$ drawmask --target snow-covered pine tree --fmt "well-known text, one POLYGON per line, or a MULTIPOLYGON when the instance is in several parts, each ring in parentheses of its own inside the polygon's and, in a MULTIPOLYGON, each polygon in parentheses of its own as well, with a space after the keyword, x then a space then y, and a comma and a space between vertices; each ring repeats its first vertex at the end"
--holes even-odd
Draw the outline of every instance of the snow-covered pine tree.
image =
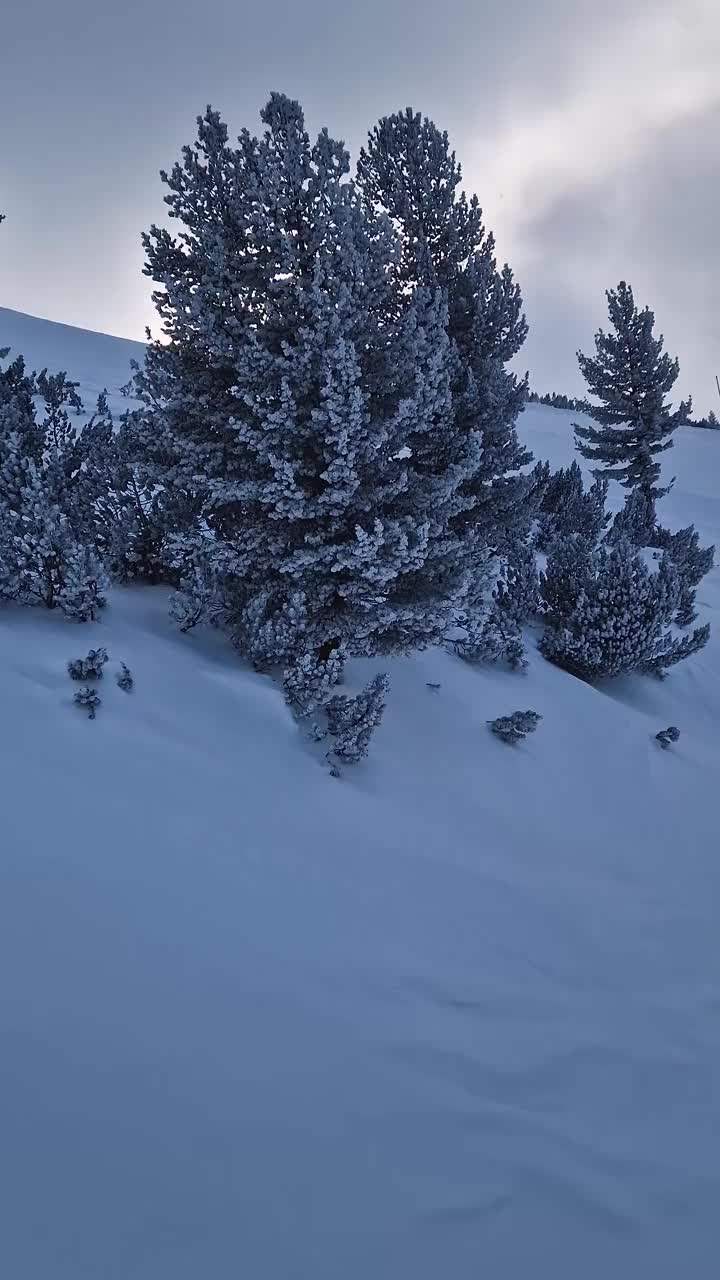
POLYGON ((68 554, 63 569, 62 582, 57 594, 57 605, 67 617, 79 622, 94 621, 107 602, 105 593, 109 586, 109 580, 102 562, 92 547, 77 543, 68 554))
POLYGON ((70 618, 80 621, 92 620, 105 605, 105 592, 108 582, 103 565, 93 548, 85 543, 75 530, 71 519, 53 495, 52 487, 41 469, 34 467, 22 492, 22 500, 18 510, 0 513, 0 544, 3 566, 0 582, 0 596, 24 604, 38 604, 50 609, 59 608, 70 618))
MULTIPOLYGON (((179 540, 180 546, 177 556, 183 561, 182 575, 177 589, 170 598, 170 617, 178 626, 181 632, 186 633, 202 622, 221 626, 228 615, 229 607, 221 592, 222 576, 219 571, 218 556, 214 557, 205 547, 206 539, 198 539, 195 554, 191 552, 190 542, 188 537, 179 540)), ((166 553, 169 559, 174 553, 171 548, 173 543, 169 541, 166 553)))
POLYGON ((91 618, 104 603, 105 573, 96 551, 95 506, 108 481, 101 467, 90 465, 95 426, 91 423, 79 436, 70 422, 67 409, 79 403, 76 390, 63 374, 48 376, 45 370, 36 379, 26 375, 21 358, 0 373, 0 598, 62 609, 67 615, 80 620, 91 618), (33 396, 39 393, 45 398, 46 416, 42 423, 37 420, 33 396))
POLYGON ((288 665, 283 675, 283 690, 287 703, 298 718, 307 718, 327 701, 335 685, 341 681, 345 655, 342 650, 335 649, 325 658, 319 661, 315 654, 309 653, 302 654, 288 665))
POLYGON ((378 673, 358 695, 352 696, 335 694, 326 704, 328 731, 333 740, 332 754, 340 760, 350 763, 356 763, 367 756, 371 736, 382 720, 390 681, 385 673, 378 673))
POLYGON ((582 540, 560 540, 549 557, 544 583, 548 626, 540 645, 542 654, 555 664, 588 681, 639 671, 662 676, 667 668, 702 648, 709 637, 709 627, 698 628, 691 636, 678 641, 669 630, 680 599, 681 580, 669 557, 665 554, 653 572, 627 540, 602 546, 590 554, 582 540))
POLYGON ((44 446, 44 434, 36 419, 33 398, 35 390, 32 378, 27 375, 22 357, 18 357, 0 372, 0 512, 17 511, 21 502, 23 489, 28 479, 30 466, 41 462, 44 446))
POLYGON ((595 356, 587 356, 578 351, 578 360, 590 392, 601 404, 590 408, 595 425, 575 427, 577 447, 582 455, 597 464, 596 475, 618 480, 627 489, 641 488, 653 502, 669 490, 658 486, 661 468, 656 456, 673 446, 672 434, 688 415, 690 402, 682 403, 674 413, 666 399, 679 374, 678 361, 663 351, 663 337, 653 337, 654 315, 646 306, 641 312, 636 306, 631 287, 622 281, 616 290, 607 291, 608 313, 613 332, 598 331, 595 337, 595 356))
POLYGON ((595 475, 616 479, 629 490, 623 509, 616 515, 607 537, 610 543, 659 548, 667 552, 678 574, 680 587, 674 622, 685 628, 695 620, 695 588, 713 563, 714 548, 701 548, 693 525, 674 534, 658 525, 655 500, 669 491, 659 486, 660 464, 656 456, 673 446, 672 433, 690 418, 691 402, 682 402, 673 413, 667 399, 679 373, 678 362, 663 351, 663 337, 653 337, 654 315, 647 307, 638 312, 631 288, 623 282, 606 296, 613 333, 598 332, 595 339, 596 357, 577 356, 591 392, 602 404, 591 409, 597 425, 588 427, 576 426, 576 443, 582 455, 602 465, 595 475))
POLYGON ((562 619, 572 614, 592 572, 593 558, 596 546, 581 534, 568 534, 555 539, 549 553, 545 570, 540 576, 541 593, 544 613, 554 625, 560 627, 562 619))
POLYGON ((681 583, 681 591, 678 609, 675 619, 677 625, 683 627, 690 626, 697 616, 695 608, 697 586, 713 566, 715 546, 701 547, 698 534, 693 524, 674 533, 661 526, 656 527, 651 545, 665 551, 672 561, 679 575, 681 583))
POLYGON ((518 624, 510 617, 505 616, 494 603, 486 614, 474 613, 463 620, 463 636, 453 641, 453 647, 458 656, 471 663, 506 663, 514 670, 524 670, 528 666, 522 632, 518 624))
POLYGON ((698 534, 693 525, 673 532, 656 523, 655 501, 645 489, 638 487, 627 495, 623 509, 617 513, 607 537, 609 543, 628 541, 635 547, 659 549, 667 553, 679 576, 681 590, 675 620, 677 626, 688 627, 696 618, 695 604, 697 586, 714 564, 714 546, 701 547, 698 534))
POLYGON ((514 422, 527 397, 527 384, 508 371, 507 364, 520 349, 527 333, 520 290, 509 267, 497 268, 493 235, 485 231, 477 196, 470 199, 459 189, 463 173, 446 135, 432 121, 410 110, 382 118, 372 131, 358 161, 358 182, 370 209, 387 212, 399 234, 402 250, 394 281, 398 304, 409 287, 441 288, 447 297, 449 334, 453 359, 452 410, 456 430, 478 444, 474 466, 462 484, 455 521, 466 542, 475 541, 476 568, 482 573, 488 562, 488 549, 503 552, 519 527, 524 532, 533 513, 527 508, 534 481, 521 471, 532 457, 518 440, 514 422))
MULTIPOLYGON (((174 525, 174 513, 162 510, 163 496, 157 489, 153 478, 146 473, 142 463, 145 452, 144 442, 138 442, 136 422, 131 414, 124 415, 117 430, 113 430, 109 413, 104 421, 110 422, 110 438, 99 452, 99 461, 102 467, 110 470, 110 478, 102 498, 95 503, 95 520, 101 552, 114 577, 123 582, 137 579, 152 583, 163 581, 177 583, 178 575, 173 573, 168 554, 169 542, 174 525)), ((94 438, 100 442, 97 430, 94 438)))
POLYGON ((560 468, 557 472, 551 473, 544 487, 538 514, 538 546, 545 551, 549 551, 559 536, 579 535, 595 546, 610 518, 605 509, 609 481, 599 476, 589 490, 585 491, 581 469, 575 460, 569 468, 560 468))
POLYGON ((202 546, 208 574, 225 606, 225 619, 241 652, 259 663, 290 665, 307 653, 323 664, 333 653, 366 655, 408 650, 440 639, 467 587, 470 572, 463 495, 477 465, 478 441, 455 430, 450 389, 452 353, 447 335, 447 307, 440 291, 416 287, 399 294, 392 275, 400 258, 398 240, 388 220, 366 206, 348 175, 349 155, 325 130, 311 144, 299 104, 275 93, 261 114, 266 128, 260 139, 243 130, 236 148, 229 143, 227 127, 211 108, 198 122, 198 138, 164 179, 170 215, 183 225, 179 237, 154 226, 145 237, 146 273, 160 286, 154 296, 162 325, 162 340, 151 344, 138 388, 145 404, 134 425, 145 476, 162 491, 162 510, 174 512, 176 566, 193 561, 202 546))
POLYGON ((521 625, 531 620, 536 615, 539 602, 539 578, 534 548, 527 543, 518 541, 512 548, 505 564, 502 578, 498 581, 494 595, 497 607, 501 614, 521 625))
POLYGON ((540 585, 534 549, 530 541, 517 538, 509 548, 487 612, 481 610, 469 611, 462 621, 465 636, 455 640, 453 646, 458 655, 471 662, 505 662, 514 670, 527 668, 522 626, 536 616, 540 601, 540 585))
POLYGON ((76 415, 82 415, 84 408, 83 402, 77 390, 78 384, 70 381, 64 371, 49 375, 45 368, 34 375, 36 393, 42 396, 45 402, 46 416, 46 436, 56 444, 68 438, 68 406, 72 408, 76 415))
POLYGON ((611 543, 627 540, 636 547, 656 546, 655 538, 657 533, 655 499, 651 492, 643 486, 638 486, 630 491, 626 496, 623 508, 614 515, 611 527, 607 535, 607 541, 611 543))
POLYGON ((28 375, 21 356, 0 371, 0 598, 61 608, 71 617, 90 618, 103 603, 104 570, 94 553, 94 500, 98 493, 97 476, 85 464, 87 452, 69 421, 68 409, 83 410, 76 387, 63 373, 28 375), (45 420, 39 423, 33 398, 41 394, 45 403, 45 420))

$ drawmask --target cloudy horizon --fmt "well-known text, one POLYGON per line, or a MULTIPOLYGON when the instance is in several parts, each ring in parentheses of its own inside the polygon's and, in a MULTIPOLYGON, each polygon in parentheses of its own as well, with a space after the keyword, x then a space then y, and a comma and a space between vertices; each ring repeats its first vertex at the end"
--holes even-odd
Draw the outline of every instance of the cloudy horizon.
POLYGON ((590 0, 513 0, 499 9, 483 0, 452 0, 440 11, 427 0, 368 0, 361 10, 310 0, 300 9, 283 0, 263 14, 230 0, 210 0, 201 13, 186 0, 127 1, 120 13, 84 0, 67 0, 63 6, 31 0, 3 18, 0 91, 4 119, 13 121, 0 150, 0 210, 8 216, 0 235, 0 306, 137 339, 155 319, 142 266, 141 232, 164 215, 158 169, 170 166, 194 133, 195 116, 209 101, 221 111, 234 137, 244 125, 257 132, 260 109, 272 88, 300 98, 312 133, 324 125, 347 142, 354 157, 378 116, 411 105, 447 129, 464 169, 464 187, 478 194, 501 259, 509 261, 522 287, 531 333, 520 360, 536 389, 579 393, 583 387, 575 358, 605 318, 604 291, 624 277, 632 283, 638 303, 651 305, 670 351, 681 359, 680 394, 692 393, 698 413, 719 406, 714 376, 720 369, 720 327, 715 319, 720 269, 714 255, 720 196, 720 162, 715 141, 720 131, 720 5, 710 0, 607 0, 601 14, 590 0))

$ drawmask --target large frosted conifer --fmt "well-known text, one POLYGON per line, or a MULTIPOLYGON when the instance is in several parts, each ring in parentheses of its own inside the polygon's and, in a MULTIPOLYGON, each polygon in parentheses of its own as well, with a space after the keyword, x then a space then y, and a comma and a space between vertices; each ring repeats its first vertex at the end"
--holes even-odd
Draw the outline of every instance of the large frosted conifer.
MULTIPOLYGON (((461 513, 467 504, 462 491, 477 464, 477 441, 455 431, 451 406, 451 355, 443 291, 411 284, 399 297, 394 280, 401 248, 388 219, 368 209, 348 175, 348 154, 325 130, 311 143, 299 104, 275 93, 262 113, 266 131, 259 140, 244 130, 234 147, 218 114, 210 109, 198 122, 198 138, 164 179, 170 215, 182 225, 178 236, 154 226, 145 238, 147 272, 160 287, 154 297, 162 323, 163 339, 151 346, 140 384, 146 406, 135 426, 146 476, 161 484, 166 511, 173 517, 175 560, 189 590, 199 580, 216 616, 222 615, 241 651, 257 662, 292 663, 307 653, 326 665, 331 656, 400 651, 438 640, 468 587, 470 558, 461 513)), ((193 608, 186 594, 183 615, 193 608)))
POLYGON ((446 135, 432 121, 410 110, 381 119, 372 131, 358 162, 358 180, 369 206, 387 212, 400 236, 403 251, 394 277, 398 300, 409 287, 442 288, 448 304, 448 329, 453 360, 453 417, 456 430, 478 442, 477 465, 465 479, 462 490, 464 501, 455 521, 476 544, 476 565, 481 566, 490 550, 504 550, 532 515, 527 509, 534 482, 520 471, 532 457, 519 442, 514 425, 528 390, 505 366, 521 347, 527 333, 520 290, 508 266, 498 271, 493 236, 485 230, 477 196, 469 200, 460 188, 462 171, 446 135))

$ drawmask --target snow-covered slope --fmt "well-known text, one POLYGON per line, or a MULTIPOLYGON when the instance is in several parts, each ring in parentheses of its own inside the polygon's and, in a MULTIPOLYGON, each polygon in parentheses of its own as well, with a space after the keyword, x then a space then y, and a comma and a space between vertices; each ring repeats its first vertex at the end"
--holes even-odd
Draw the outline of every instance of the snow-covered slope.
POLYGON ((140 343, 53 322, 0 307, 0 348, 11 347, 11 356, 22 354, 29 370, 47 368, 50 372, 62 370, 80 384, 81 395, 89 412, 94 409, 98 394, 105 389, 108 393, 108 402, 113 413, 119 414, 128 408, 127 400, 120 395, 120 387, 127 383, 131 373, 130 360, 142 361, 145 347, 140 343))
MULTIPOLYGON (((443 651, 389 663, 392 695, 368 763, 333 781, 299 736, 273 683, 244 669, 220 637, 172 630, 162 589, 116 590, 103 622, 80 628, 32 610, 0 612, 0 700, 3 728, 0 895, 0 1274, 20 1280, 414 1280, 549 1277, 630 1280, 716 1275, 720 1105, 720 865, 716 844, 720 711, 720 586, 717 569, 703 583, 703 613, 717 622, 712 645, 661 683, 636 678, 593 689, 532 656, 527 676, 469 667, 443 651), (111 653, 95 723, 74 709, 65 662, 100 643, 111 653), (486 719, 527 706, 544 715, 538 733, 514 750, 488 734, 486 719), (682 729, 678 746, 662 753, 652 735, 672 722, 682 729), (112 677, 121 660, 133 669, 137 687, 124 695, 112 677)), ((720 540, 720 440, 688 429, 669 456, 678 482, 663 506, 666 523, 696 522, 705 540, 720 540)), ((536 406, 521 425, 537 456, 564 463, 572 455, 571 416, 536 406)), ((94 388, 116 380, 125 347, 98 366, 83 335, 71 374, 94 388)), ((63 328, 55 361, 26 342, 28 364, 66 363, 63 328)), ((356 663, 349 680, 363 680, 378 664, 356 663)))

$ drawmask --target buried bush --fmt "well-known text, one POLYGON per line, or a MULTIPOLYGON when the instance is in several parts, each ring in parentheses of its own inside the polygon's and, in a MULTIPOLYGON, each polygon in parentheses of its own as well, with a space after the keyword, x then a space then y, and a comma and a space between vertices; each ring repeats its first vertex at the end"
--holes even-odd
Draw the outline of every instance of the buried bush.
POLYGON ((517 711, 508 716, 499 717, 493 721, 489 721, 490 730, 503 741, 508 744, 513 745, 521 741, 530 733, 535 731, 542 717, 532 709, 525 711, 517 711))
POLYGON ((97 649, 90 649, 86 657, 68 661, 68 673, 72 679, 77 680, 99 679, 103 677, 103 669, 108 660, 108 654, 105 648, 101 647, 97 649))
POLYGON ((121 669, 116 675, 116 683, 121 690, 128 693, 132 691, 134 686, 134 679, 129 669, 125 663, 121 663, 121 669))

